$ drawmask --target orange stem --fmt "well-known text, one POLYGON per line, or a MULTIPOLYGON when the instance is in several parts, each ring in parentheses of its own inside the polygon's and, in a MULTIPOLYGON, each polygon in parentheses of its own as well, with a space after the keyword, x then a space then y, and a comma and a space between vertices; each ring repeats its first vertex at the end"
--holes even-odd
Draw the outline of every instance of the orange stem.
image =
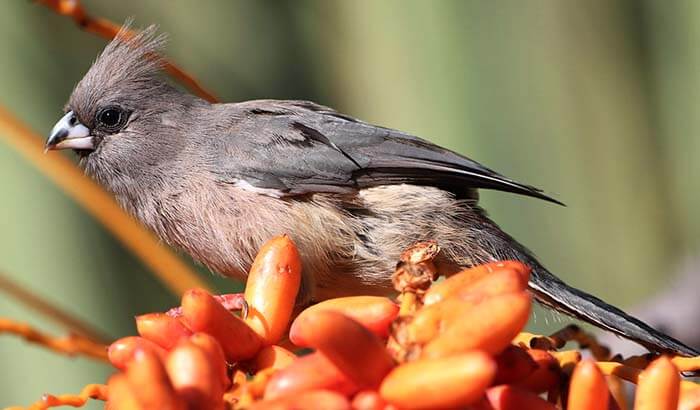
MULTIPOLYGON (((639 377, 643 370, 628 366, 621 363, 615 362, 598 361, 596 363, 604 375, 612 376, 616 376, 622 379, 630 382, 636 384, 638 383, 639 377)), ((687 380, 681 380, 681 390, 688 390, 700 388, 700 384, 687 380)))
POLYGON ((110 338, 104 335, 100 332, 94 329, 90 325, 75 317, 58 307, 50 303, 43 298, 24 288, 17 284, 1 273, 0 274, 0 291, 9 295, 34 310, 40 313, 47 318, 64 327, 68 330, 100 343, 108 343, 110 338))
MULTIPOLYGON (((72 18, 81 29, 110 40, 120 31, 120 26, 108 20, 102 18, 89 16, 79 0, 37 0, 42 4, 58 14, 72 18)), ((218 98, 211 92, 207 90, 192 76, 165 58, 164 63, 164 70, 171 76, 188 88, 194 93, 200 97, 212 103, 219 102, 218 98)))
POLYGON ((79 394, 67 394, 56 396, 47 394, 43 396, 41 400, 29 406, 27 410, 44 410, 53 407, 66 406, 77 407, 81 407, 85 405, 89 399, 107 401, 107 386, 103 384, 89 384, 84 387, 79 394))
POLYGON ((57 352, 71 356, 78 355, 83 355, 106 362, 108 362, 107 355, 107 345, 99 344, 81 336, 75 334, 63 337, 53 337, 39 331, 24 323, 20 323, 6 318, 0 318, 0 334, 5 333, 13 334, 22 337, 26 340, 46 347, 57 352))

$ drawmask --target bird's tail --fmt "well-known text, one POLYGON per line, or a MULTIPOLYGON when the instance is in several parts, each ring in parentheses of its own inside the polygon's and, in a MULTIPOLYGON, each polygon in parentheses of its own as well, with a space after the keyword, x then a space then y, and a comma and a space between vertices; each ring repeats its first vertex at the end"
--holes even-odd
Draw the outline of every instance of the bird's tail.
POLYGON ((539 263, 534 255, 525 247, 499 228, 482 212, 482 217, 478 232, 480 242, 474 239, 469 243, 476 243, 488 251, 492 260, 507 259, 518 259, 532 268, 529 284, 529 288, 540 303, 561 312, 612 332, 622 337, 639 343, 652 351, 676 354, 686 356, 699 356, 700 352, 661 332, 596 297, 569 286, 551 273, 539 263))
POLYGON ((638 319, 627 314, 623 311, 589 294, 571 287, 556 277, 538 264, 534 264, 529 285, 538 301, 554 309, 615 333, 623 337, 634 341, 653 351, 671 353, 686 356, 699 356, 700 352, 665 334, 655 329, 638 319))

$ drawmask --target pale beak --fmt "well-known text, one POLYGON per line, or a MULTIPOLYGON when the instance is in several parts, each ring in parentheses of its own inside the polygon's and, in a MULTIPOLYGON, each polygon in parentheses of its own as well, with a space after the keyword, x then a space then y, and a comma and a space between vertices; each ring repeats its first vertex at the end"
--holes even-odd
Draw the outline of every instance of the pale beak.
POLYGON ((52 129, 50 135, 45 144, 45 151, 52 150, 72 149, 79 150, 92 150, 95 148, 94 141, 94 137, 90 136, 90 132, 88 128, 79 122, 73 111, 69 111, 58 121, 52 129))

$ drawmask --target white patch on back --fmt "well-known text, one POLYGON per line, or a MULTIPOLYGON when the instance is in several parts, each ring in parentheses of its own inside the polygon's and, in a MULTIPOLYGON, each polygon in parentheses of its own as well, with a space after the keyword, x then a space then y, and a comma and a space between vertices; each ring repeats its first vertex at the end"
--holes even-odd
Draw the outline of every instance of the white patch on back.
POLYGON ((177 124, 175 120, 169 116, 167 116, 163 115, 162 117, 161 115, 161 122, 164 126, 171 127, 177 127, 177 124))
POLYGON ((243 189, 247 191, 276 198, 281 198, 285 194, 281 191, 276 189, 268 188, 262 188, 256 187, 244 180, 240 179, 236 179, 233 184, 233 186, 243 189))

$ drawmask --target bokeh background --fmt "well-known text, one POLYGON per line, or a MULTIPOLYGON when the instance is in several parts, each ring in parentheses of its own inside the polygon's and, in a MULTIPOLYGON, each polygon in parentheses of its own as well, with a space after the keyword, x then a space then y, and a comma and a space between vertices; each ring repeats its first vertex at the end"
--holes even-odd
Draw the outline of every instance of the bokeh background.
MULTIPOLYGON (((134 16, 137 27, 155 23, 171 36, 167 54, 226 101, 266 98, 311 99, 374 123, 411 132, 467 155, 515 179, 538 186, 568 204, 568 208, 503 193, 483 192, 483 204, 504 228, 529 246, 549 268, 571 283, 622 307, 631 307, 663 288, 683 261, 698 251, 700 242, 700 161, 695 160, 700 152, 700 2, 686 1, 430 1, 426 0, 342 1, 114 1, 84 0, 88 12, 119 22, 134 16)), ((8 145, 0 142, 0 272, 114 337, 134 333, 133 315, 165 309, 178 300, 101 226, 8 145)), ((28 0, 8 0, 0 3, 0 103, 40 133, 46 134, 59 116, 69 94, 106 42, 78 29, 72 21, 28 0)), ((86 359, 59 356, 9 336, 0 336, 0 405, 29 404, 46 392, 76 392, 86 383, 103 381, 112 369, 86 359)), ((58 334, 63 330, 0 293, 0 314, 58 334)), ((540 311, 534 328, 559 328, 566 319, 540 311)), ((200 268, 203 277, 223 292, 238 289, 238 284, 219 280, 200 268)))

